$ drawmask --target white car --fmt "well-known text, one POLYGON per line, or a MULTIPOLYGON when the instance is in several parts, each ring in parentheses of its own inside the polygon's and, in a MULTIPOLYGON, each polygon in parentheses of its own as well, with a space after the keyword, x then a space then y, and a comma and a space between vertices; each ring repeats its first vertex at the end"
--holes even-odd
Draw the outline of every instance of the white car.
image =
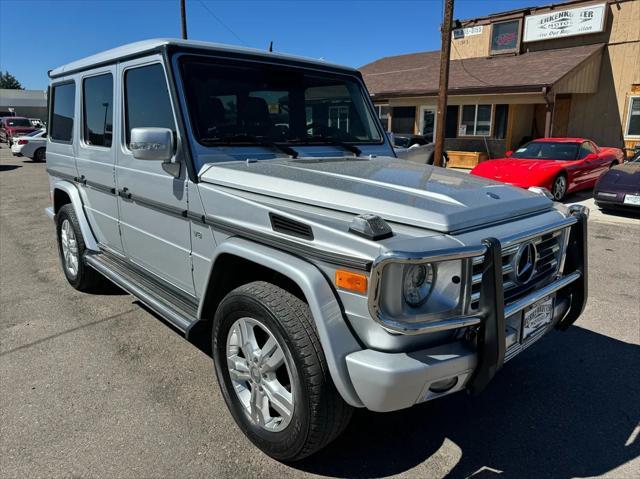
POLYGON ((46 158, 46 153, 47 133, 45 129, 40 129, 23 136, 13 138, 13 141, 11 147, 12 154, 15 156, 24 156, 32 159, 36 162, 43 162, 46 158))

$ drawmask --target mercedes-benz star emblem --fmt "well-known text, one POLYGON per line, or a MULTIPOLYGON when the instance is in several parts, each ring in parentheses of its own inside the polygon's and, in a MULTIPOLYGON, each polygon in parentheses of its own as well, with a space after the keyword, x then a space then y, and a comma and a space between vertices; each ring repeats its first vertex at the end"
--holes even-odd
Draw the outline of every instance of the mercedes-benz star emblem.
POLYGON ((512 268, 513 266, 513 278, 517 284, 524 284, 531 280, 535 272, 535 268, 537 260, 537 248, 533 242, 527 242, 520 245, 513 259, 512 268))

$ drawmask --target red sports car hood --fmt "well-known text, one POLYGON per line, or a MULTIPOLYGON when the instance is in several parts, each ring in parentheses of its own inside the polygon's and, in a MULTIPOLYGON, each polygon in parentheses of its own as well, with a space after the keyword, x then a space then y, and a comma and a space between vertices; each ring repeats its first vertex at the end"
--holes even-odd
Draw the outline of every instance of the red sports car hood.
POLYGON ((563 161, 531 159, 520 159, 504 158, 482 162, 471 171, 472 174, 523 187, 536 186, 540 186, 540 182, 554 176, 562 167, 566 166, 567 162, 563 161))

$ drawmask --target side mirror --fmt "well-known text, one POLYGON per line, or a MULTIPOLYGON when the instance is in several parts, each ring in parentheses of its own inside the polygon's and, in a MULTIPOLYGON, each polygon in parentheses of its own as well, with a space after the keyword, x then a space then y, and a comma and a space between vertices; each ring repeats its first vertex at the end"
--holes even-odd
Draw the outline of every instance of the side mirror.
POLYGON ((513 151, 512 150, 508 150, 507 152, 506 150, 505 156, 507 157, 511 157, 513 153, 513 151))
POLYGON ((172 159, 174 147, 173 140, 173 133, 170 129, 164 128, 147 127, 143 128, 133 128, 131 131, 131 138, 129 148, 132 152, 134 158, 140 160, 146 160, 168 162, 172 159))
POLYGON ((590 161, 596 160, 598 159, 598 155, 594 153, 588 153, 590 154, 586 155, 585 160, 590 161))

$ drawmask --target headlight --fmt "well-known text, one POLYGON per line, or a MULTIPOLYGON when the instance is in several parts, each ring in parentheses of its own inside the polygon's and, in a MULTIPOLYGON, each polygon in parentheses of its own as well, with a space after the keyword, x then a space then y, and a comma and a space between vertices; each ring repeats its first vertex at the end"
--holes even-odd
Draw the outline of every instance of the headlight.
POLYGON ((430 262, 425 264, 407 265, 404 270, 403 276, 403 295, 406 302, 410 307, 417 308, 424 304, 432 291, 435 279, 435 269, 430 262))

